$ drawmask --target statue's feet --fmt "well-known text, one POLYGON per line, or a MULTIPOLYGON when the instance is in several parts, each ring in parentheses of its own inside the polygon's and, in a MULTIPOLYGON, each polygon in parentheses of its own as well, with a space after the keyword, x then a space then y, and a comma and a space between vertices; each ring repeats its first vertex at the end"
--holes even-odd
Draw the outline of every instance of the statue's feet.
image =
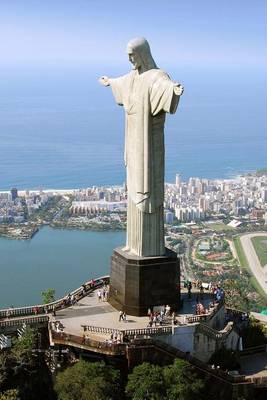
POLYGON ((127 252, 131 251, 130 250, 129 246, 126 245, 126 246, 122 248, 122 251, 127 252))

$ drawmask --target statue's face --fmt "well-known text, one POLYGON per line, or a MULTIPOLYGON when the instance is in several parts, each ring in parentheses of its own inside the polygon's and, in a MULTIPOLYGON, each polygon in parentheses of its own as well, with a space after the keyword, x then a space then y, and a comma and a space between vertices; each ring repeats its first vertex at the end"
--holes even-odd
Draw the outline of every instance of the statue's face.
POLYGON ((129 49, 128 51, 129 61, 133 64, 133 68, 136 69, 140 68, 142 64, 141 59, 138 53, 134 52, 133 50, 129 49))

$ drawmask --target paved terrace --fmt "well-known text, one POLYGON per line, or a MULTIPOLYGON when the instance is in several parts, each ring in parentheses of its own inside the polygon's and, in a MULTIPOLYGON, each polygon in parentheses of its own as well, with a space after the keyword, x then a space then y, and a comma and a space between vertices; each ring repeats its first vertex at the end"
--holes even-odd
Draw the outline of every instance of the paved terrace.
MULTIPOLYGON (((96 297, 97 290, 103 286, 104 282, 108 284, 109 280, 109 276, 105 276, 87 282, 66 296, 51 303, 31 306, 4 309, 0 309, 0 332, 5 333, 23 324, 37 325, 49 321, 60 321, 62 325, 67 329, 75 334, 81 334, 81 325, 85 325, 116 330, 142 329, 147 328, 148 322, 148 317, 128 317, 126 322, 119 322, 119 312, 106 302, 99 302, 96 297), (76 301, 75 305, 69 306, 69 299, 71 295, 76 301), (56 316, 52 316, 55 311, 56 316)), ((208 314, 196 315, 196 299, 200 292, 195 288, 192 289, 192 298, 189 300, 185 288, 182 289, 183 308, 176 317, 178 324, 183 324, 207 321, 216 311, 217 307, 209 310, 208 314)), ((200 300, 206 310, 211 301, 211 293, 205 293, 200 300)), ((171 327, 171 317, 164 319, 164 326, 171 327)))
MULTIPOLYGON (((99 301, 97 295, 96 289, 80 300, 74 305, 64 309, 58 310, 52 321, 58 321, 63 329, 65 333, 78 336, 83 336, 85 330, 86 337, 90 337, 97 340, 105 340, 110 337, 111 333, 118 331, 122 331, 126 334, 130 331, 140 330, 149 328, 149 332, 155 331, 154 324, 152 330, 149 326, 149 320, 148 316, 143 317, 127 316, 125 321, 119 321, 119 312, 106 301, 99 301)), ((196 315, 196 294, 192 293, 192 298, 188 299, 188 294, 182 294, 183 302, 183 307, 176 316, 178 325, 199 322, 207 317, 207 315, 196 315)), ((171 328, 172 324, 172 318, 166 316, 161 327, 157 323, 156 329, 164 331, 165 326, 171 328)), ((210 293, 205 293, 201 301, 206 309, 211 302, 212 298, 210 293)), ((130 333, 134 336, 134 331, 130 333)), ((169 328, 168 333, 172 332, 169 328)))

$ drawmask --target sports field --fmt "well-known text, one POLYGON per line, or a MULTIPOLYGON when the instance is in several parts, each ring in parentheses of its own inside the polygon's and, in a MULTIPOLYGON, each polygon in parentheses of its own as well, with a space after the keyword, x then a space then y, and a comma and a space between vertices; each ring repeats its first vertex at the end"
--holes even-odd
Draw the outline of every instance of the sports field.
POLYGON ((263 268, 266 264, 267 266, 267 237, 265 236, 255 236, 257 237, 252 237, 251 240, 253 244, 255 250, 259 259, 261 265, 263 268))
POLYGON ((232 231, 235 229, 231 227, 227 225, 226 225, 223 223, 217 222, 219 223, 213 222, 215 223, 209 223, 205 224, 205 227, 210 229, 214 229, 213 230, 218 232, 223 231, 232 231))

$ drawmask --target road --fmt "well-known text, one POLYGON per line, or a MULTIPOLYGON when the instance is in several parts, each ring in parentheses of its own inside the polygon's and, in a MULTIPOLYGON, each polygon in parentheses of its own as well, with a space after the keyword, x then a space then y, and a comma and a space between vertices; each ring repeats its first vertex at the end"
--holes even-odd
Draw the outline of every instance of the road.
POLYGON ((260 236, 265 236, 267 239, 267 233, 263 232, 259 233, 260 232, 256 233, 253 233, 244 235, 240 237, 240 241, 247 259, 251 271, 266 294, 267 292, 267 279, 266 268, 262 267, 251 240, 253 237, 260 236))

